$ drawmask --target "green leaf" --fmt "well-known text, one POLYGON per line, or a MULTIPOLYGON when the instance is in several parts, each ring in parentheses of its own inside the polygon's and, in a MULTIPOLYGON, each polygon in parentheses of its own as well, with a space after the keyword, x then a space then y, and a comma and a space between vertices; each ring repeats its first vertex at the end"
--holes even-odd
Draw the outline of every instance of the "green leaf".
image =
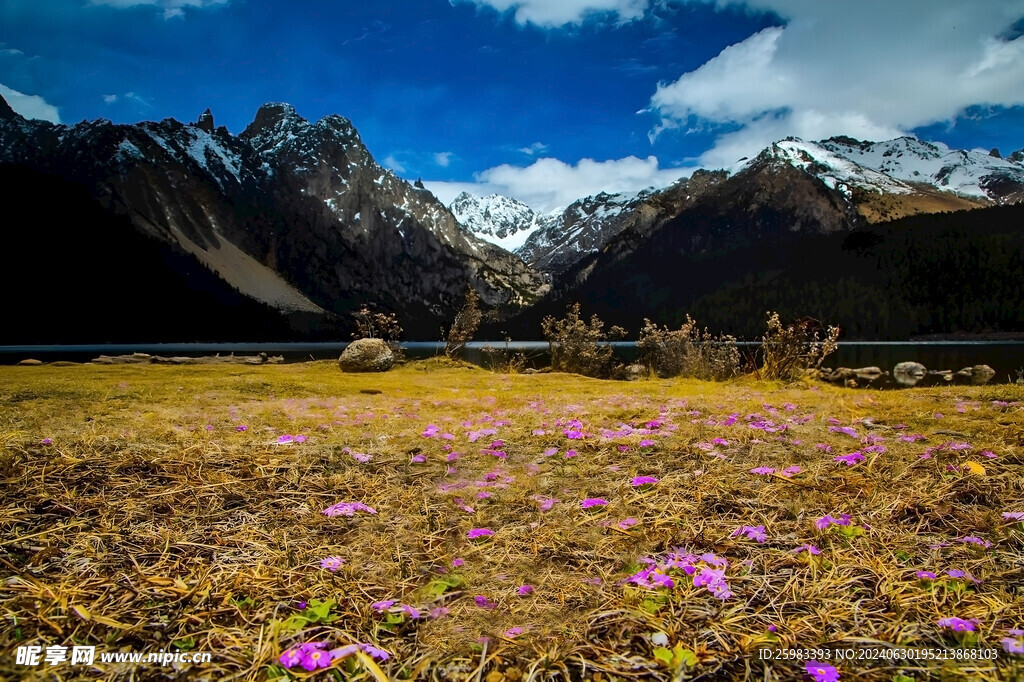
POLYGON ((892 682, 915 682, 915 678, 910 677, 897 673, 892 677, 892 682))
POLYGON ((197 643, 194 636, 190 635, 191 636, 172 641, 172 644, 180 650, 187 651, 195 648, 197 643))
POLYGON ((653 654, 656 659, 667 666, 672 666, 674 657, 672 651, 664 647, 659 647, 654 649, 653 654))
POLYGON ((290 676, 282 666, 278 664, 272 664, 267 667, 267 679, 271 680, 288 679, 290 676))
POLYGON ((684 665, 692 667, 696 665, 698 661, 696 654, 691 650, 683 648, 681 644, 677 644, 674 648, 673 654, 673 661, 677 667, 680 665, 684 665))
POLYGON ((331 623, 336 618, 331 614, 331 610, 337 603, 332 599, 324 600, 312 599, 303 612, 304 617, 310 622, 315 623, 331 623))

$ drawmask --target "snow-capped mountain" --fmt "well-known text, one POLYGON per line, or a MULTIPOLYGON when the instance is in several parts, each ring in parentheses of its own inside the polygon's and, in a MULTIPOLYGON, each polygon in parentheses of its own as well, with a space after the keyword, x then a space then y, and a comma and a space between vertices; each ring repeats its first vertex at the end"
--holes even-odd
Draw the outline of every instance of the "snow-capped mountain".
MULTIPOLYGON (((911 195, 927 192, 939 192, 965 200, 999 204, 1016 202, 1024 198, 1024 164, 979 151, 953 150, 941 143, 931 143, 907 137, 880 142, 863 142, 847 137, 834 137, 824 141, 810 142, 795 138, 789 138, 773 144, 761 153, 758 158, 767 157, 791 164, 818 177, 831 188, 839 190, 850 198, 858 191, 880 194, 911 195)), ((740 170, 748 164, 742 164, 735 170, 740 170)))
POLYGON ((538 214, 524 203, 513 198, 495 194, 483 197, 462 191, 448 207, 459 223, 473 234, 510 252, 516 252, 532 234, 550 224, 558 213, 548 214, 538 214))
POLYGON ((1024 187, 1024 164, 976 150, 954 150, 941 143, 931 143, 908 137, 881 142, 862 142, 846 137, 835 137, 818 144, 823 148, 867 168, 906 183, 923 183, 964 197, 986 199, 996 203, 1014 203, 1024 198, 1020 190, 1024 187))
POLYGON ((238 136, 215 126, 209 110, 193 125, 172 120, 121 126, 102 119, 68 126, 21 118, 4 103, 0 104, 0 164, 17 164, 83 185, 105 210, 129 218, 135 228, 177 254, 188 254, 245 296, 284 312, 345 314, 367 301, 420 321, 425 333, 435 334, 439 323, 460 304, 466 283, 472 283, 488 306, 517 308, 535 301, 546 289, 542 276, 514 256, 462 230, 449 210, 427 190, 416 188, 376 163, 348 119, 334 115, 309 123, 288 104, 274 103, 261 106, 252 123, 238 136))

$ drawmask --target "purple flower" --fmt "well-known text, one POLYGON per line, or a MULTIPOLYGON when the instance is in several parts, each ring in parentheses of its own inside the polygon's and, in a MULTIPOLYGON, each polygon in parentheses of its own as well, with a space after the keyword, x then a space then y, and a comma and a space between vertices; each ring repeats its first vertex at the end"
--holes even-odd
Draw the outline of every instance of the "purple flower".
POLYGON ((518 588, 517 593, 520 596, 525 596, 530 594, 534 592, 535 588, 531 585, 525 584, 518 588))
POLYGON ((426 459, 425 455, 421 454, 417 454, 412 457, 411 461, 414 463, 422 463, 426 461, 426 459))
POLYGON ((946 444, 945 443, 945 448, 952 451, 964 451, 969 450, 973 447, 969 443, 963 442, 951 442, 946 444))
POLYGON ((331 662, 331 656, 329 652, 318 650, 320 649, 313 649, 303 652, 304 658, 300 661, 300 665, 306 670, 311 672, 321 668, 325 668, 329 666, 331 662))
POLYGON ((1005 651, 1012 654, 1020 655, 1024 655, 1024 639, 1007 637, 1000 639, 1000 641, 1005 651))
POLYGON ((750 473, 761 475, 770 475, 774 474, 776 470, 773 468, 765 466, 749 469, 750 473))
POLYGON ((383 661, 389 659, 391 654, 370 644, 365 643, 359 645, 363 652, 375 659, 383 661))
POLYGON ((543 454, 547 457, 551 456, 557 453, 559 448, 551 447, 545 450, 543 454))
POLYGON ((635 487, 646 485, 655 484, 659 482, 658 478, 651 476, 639 476, 632 479, 631 485, 635 487))
POLYGON ((1024 521, 1024 512, 1002 512, 1002 518, 1007 521, 1024 521))
POLYGON ((464 563, 463 559, 459 558, 455 558, 452 562, 452 566, 455 567, 460 567, 464 565, 464 563))
POLYGON ((380 612, 385 611, 392 607, 396 602, 395 600, 383 600, 371 604, 371 608, 376 611, 380 612))
POLYGON ((327 508, 322 512, 329 517, 344 516, 352 517, 358 510, 369 514, 377 514, 376 510, 360 502, 341 502, 327 508))
POLYGON ((247 425, 243 424, 236 426, 236 431, 239 432, 243 432, 247 431, 247 425))
POLYGON ((321 560, 321 568, 326 569, 332 572, 336 572, 345 562, 343 558, 336 556, 332 556, 321 560))
POLYGON ((851 427, 844 427, 832 426, 828 431, 833 432, 842 433, 854 438, 859 438, 859 437, 855 430, 851 427))
POLYGON ((953 630, 954 632, 975 631, 975 626, 979 623, 974 619, 966 620, 956 617, 950 617, 948 618, 940 619, 937 624, 941 627, 953 630))
POLYGON ((582 431, 572 429, 568 429, 564 431, 565 436, 570 439, 582 439, 583 435, 582 431))
POLYGON ((508 638, 513 638, 523 633, 523 627, 517 626, 509 629, 504 632, 504 636, 508 638))
POLYGON ((403 604, 401 606, 402 611, 412 620, 419 619, 421 615, 418 609, 409 605, 403 604))
POLYGON ((655 441, 650 439, 643 439, 639 442, 638 446, 641 447, 647 447, 655 445, 655 441))
POLYGON ((539 503, 539 507, 540 511, 545 512, 550 510, 558 501, 557 499, 540 496, 535 496, 531 499, 533 499, 539 503))
POLYGON ((987 549, 993 545, 991 543, 978 537, 974 536, 965 536, 958 539, 959 542, 966 543, 975 544, 987 549))
POLYGON ((429 618, 435 620, 449 614, 451 610, 446 607, 439 606, 430 610, 429 614, 429 618))
POLYGON ((629 517, 622 520, 617 523, 616 527, 621 530, 626 530, 631 527, 637 524, 637 519, 633 517, 629 517))
POLYGON ((812 544, 805 544, 801 545, 792 551, 798 554, 805 551, 813 555, 818 555, 821 553, 819 548, 812 544))
POLYGON ((815 446, 817 450, 818 449, 823 451, 827 453, 832 453, 832 448, 829 444, 820 443, 815 446))
POLYGON ((837 682, 840 676, 838 671, 834 666, 814 660, 809 660, 804 663, 806 673, 816 682, 837 682))
POLYGON ((468 533, 468 539, 474 539, 487 536, 493 536, 495 531, 485 528, 477 528, 471 529, 468 533))
POLYGON ((759 543, 763 543, 767 538, 763 524, 755 527, 749 526, 743 526, 735 530, 730 537, 737 537, 745 534, 750 539, 754 540, 759 543))
POLYGON ((936 575, 934 572, 922 570, 918 570, 915 575, 920 579, 927 580, 932 580, 936 579, 936 575))
POLYGON ((48 438, 45 438, 41 440, 41 444, 48 445, 52 444, 52 439, 48 438))
POLYGON ((279 661, 282 666, 286 668, 291 668, 301 664, 305 657, 303 653, 299 647, 292 647, 283 652, 279 658, 279 661))
POLYGON ((729 445, 729 441, 723 438, 717 437, 712 440, 712 444, 727 446, 729 445))
POLYGON ((301 443, 306 442, 307 438, 306 436, 302 434, 297 434, 299 435, 294 436, 293 440, 297 443, 301 443))
POLYGON ((566 458, 572 458, 578 456, 578 454, 577 450, 573 449, 568 449, 570 450, 567 450, 563 457, 566 458))
POLYGON ((777 628, 774 624, 770 624, 767 629, 768 631, 772 633, 776 633, 777 632, 777 628))
POLYGON ((598 506, 604 506, 608 504, 608 501, 602 498, 585 498, 581 503, 582 508, 586 509, 598 506))
POLYGON ((474 597, 474 601, 477 606, 484 609, 493 610, 497 605, 493 602, 489 601, 484 595, 479 595, 474 597))
POLYGON ((779 473, 783 476, 788 478, 802 471, 802 468, 798 465, 793 465, 788 467, 780 472, 779 473))
POLYGON ((830 515, 826 515, 816 520, 815 524, 816 528, 823 530, 834 524, 834 525, 847 526, 851 523, 849 514, 841 514, 838 519, 830 515))
POLYGON ((293 436, 289 434, 284 434, 279 436, 277 440, 278 443, 281 444, 289 443, 293 441, 293 436))
POLYGON ((832 459, 837 462, 842 462, 849 466, 851 466, 865 460, 865 456, 861 452, 857 451, 849 454, 836 456, 832 459))

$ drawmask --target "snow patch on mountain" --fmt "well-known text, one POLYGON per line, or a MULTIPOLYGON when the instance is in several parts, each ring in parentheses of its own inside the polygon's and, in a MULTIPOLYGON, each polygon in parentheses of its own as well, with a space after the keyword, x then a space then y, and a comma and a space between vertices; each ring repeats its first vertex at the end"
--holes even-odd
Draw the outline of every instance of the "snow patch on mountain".
POLYGON ((514 252, 525 244, 529 237, 553 221, 560 211, 549 214, 538 214, 524 203, 513 198, 495 194, 483 197, 463 192, 454 199, 449 208, 458 222, 472 234, 507 251, 514 252))
POLYGON ((861 142, 847 137, 837 137, 818 143, 821 147, 865 167, 901 181, 933 185, 938 189, 967 197, 988 199, 994 198, 986 188, 995 176, 1024 184, 1024 165, 993 156, 987 152, 976 150, 954 150, 942 143, 931 143, 908 137, 880 142, 861 142))
POLYGON ((787 138, 768 147, 762 155, 790 164, 820 178, 827 186, 851 198, 853 189, 860 189, 878 193, 899 194, 911 194, 914 190, 905 183, 856 162, 818 143, 804 141, 797 138, 787 138))

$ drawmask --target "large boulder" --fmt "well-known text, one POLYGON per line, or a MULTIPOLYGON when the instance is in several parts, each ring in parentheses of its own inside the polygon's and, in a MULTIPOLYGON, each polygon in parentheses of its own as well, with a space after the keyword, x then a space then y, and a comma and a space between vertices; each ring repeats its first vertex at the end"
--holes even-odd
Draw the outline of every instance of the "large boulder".
POLYGON ((955 373, 953 380, 957 383, 976 385, 983 385, 990 381, 996 374, 994 369, 987 365, 981 364, 964 368, 955 373))
POLYGON ((394 354, 388 345, 383 340, 372 338, 355 340, 347 346, 339 358, 339 366, 342 371, 349 372, 381 372, 389 370, 393 367, 395 360, 394 354))
POLYGON ((927 369, 923 364, 916 362, 900 362, 893 367, 892 375, 895 381, 902 386, 914 386, 927 376, 927 369))

